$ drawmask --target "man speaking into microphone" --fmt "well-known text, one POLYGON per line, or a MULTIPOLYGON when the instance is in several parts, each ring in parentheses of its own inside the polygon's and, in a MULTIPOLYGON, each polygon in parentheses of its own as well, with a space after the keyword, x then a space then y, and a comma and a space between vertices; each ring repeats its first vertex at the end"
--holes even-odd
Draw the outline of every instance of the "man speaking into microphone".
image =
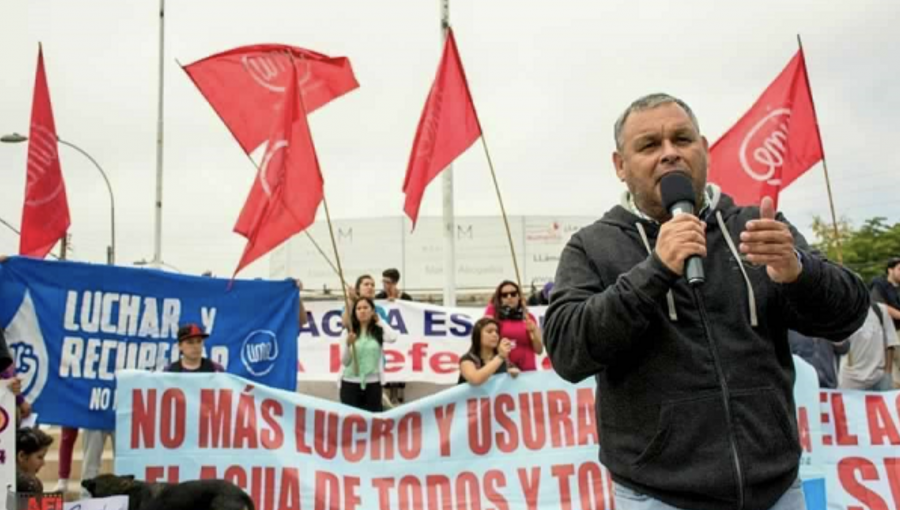
POLYGON ((756 510, 805 508, 798 473, 800 452, 792 391, 794 369, 787 339, 787 329, 838 341, 852 335, 864 322, 869 304, 867 288, 854 274, 821 258, 765 198, 758 207, 740 207, 707 180, 708 144, 691 109, 682 101, 666 94, 653 94, 634 101, 615 123, 615 173, 628 186, 620 204, 607 212, 602 219, 574 234, 561 256, 544 328, 546 345, 556 371, 567 380, 578 381, 594 375, 597 382, 597 421, 602 444, 599 456, 616 483, 616 510, 647 509, 756 510))

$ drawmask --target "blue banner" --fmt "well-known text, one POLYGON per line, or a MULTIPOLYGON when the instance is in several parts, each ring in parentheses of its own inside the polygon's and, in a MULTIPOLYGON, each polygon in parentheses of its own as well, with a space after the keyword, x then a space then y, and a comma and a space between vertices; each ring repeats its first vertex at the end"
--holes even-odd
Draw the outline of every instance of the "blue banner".
POLYGON ((271 387, 295 391, 297 378, 297 350, 299 293, 293 281, 235 280, 229 290, 229 280, 169 273, 155 270, 12 257, 0 266, 0 324, 6 331, 7 341, 13 351, 24 394, 43 423, 91 429, 111 430, 115 428, 116 372, 123 369, 161 370, 180 357, 176 341, 178 326, 191 322, 201 325, 209 335, 205 342, 205 356, 225 367, 228 372, 271 387))

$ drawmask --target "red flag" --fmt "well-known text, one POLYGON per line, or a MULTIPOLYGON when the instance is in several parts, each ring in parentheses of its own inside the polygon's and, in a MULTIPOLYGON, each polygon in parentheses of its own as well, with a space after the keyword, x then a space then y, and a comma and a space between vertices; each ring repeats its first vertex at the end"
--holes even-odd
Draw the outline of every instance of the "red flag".
POLYGON ((403 188, 406 197, 404 210, 415 225, 425 188, 437 175, 481 136, 481 129, 470 93, 462 64, 458 52, 452 30, 449 28, 440 64, 417 129, 403 188))
POLYGON ((344 57, 333 58, 305 49, 285 45, 266 44, 240 47, 211 56, 182 67, 232 133, 245 152, 249 154, 267 140, 270 133, 272 117, 282 105, 289 75, 293 66, 297 68, 298 84, 308 114, 322 106, 359 86, 348 59, 344 57))
POLYGON ((809 85, 803 53, 801 49, 746 114, 710 148, 709 180, 716 183, 740 205, 758 204, 762 197, 769 196, 777 203, 778 193, 823 158, 823 150, 809 85))
POLYGON ((34 92, 28 149, 27 170, 27 178, 21 228, 20 247, 19 253, 23 255, 44 258, 50 251, 59 239, 65 235, 70 225, 70 219, 66 192, 58 155, 58 144, 49 91, 43 61, 42 50, 39 46, 39 53, 34 92))
POLYGON ((235 273, 297 233, 301 232, 314 222, 317 209, 324 196, 323 182, 301 97, 298 93, 297 68, 292 65, 288 72, 287 94, 283 96, 281 109, 274 126, 270 130, 266 152, 260 165, 258 173, 234 230, 249 240, 235 273))

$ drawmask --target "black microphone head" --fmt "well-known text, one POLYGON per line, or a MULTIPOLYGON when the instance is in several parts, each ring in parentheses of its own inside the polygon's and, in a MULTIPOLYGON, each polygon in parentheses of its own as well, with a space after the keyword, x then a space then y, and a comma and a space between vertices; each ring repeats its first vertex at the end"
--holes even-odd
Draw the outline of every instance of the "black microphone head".
POLYGON ((696 199, 691 179, 685 174, 681 172, 672 172, 663 176, 660 182, 661 197, 664 208, 668 211, 678 202, 688 202, 696 208, 696 199))

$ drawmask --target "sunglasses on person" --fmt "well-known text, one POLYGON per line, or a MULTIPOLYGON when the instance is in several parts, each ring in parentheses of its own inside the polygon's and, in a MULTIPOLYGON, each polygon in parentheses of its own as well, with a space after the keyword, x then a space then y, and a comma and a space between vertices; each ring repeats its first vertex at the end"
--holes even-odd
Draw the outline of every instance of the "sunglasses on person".
POLYGON ((513 298, 518 297, 519 294, 518 291, 513 291, 509 292, 501 292, 500 295, 501 298, 513 298))

